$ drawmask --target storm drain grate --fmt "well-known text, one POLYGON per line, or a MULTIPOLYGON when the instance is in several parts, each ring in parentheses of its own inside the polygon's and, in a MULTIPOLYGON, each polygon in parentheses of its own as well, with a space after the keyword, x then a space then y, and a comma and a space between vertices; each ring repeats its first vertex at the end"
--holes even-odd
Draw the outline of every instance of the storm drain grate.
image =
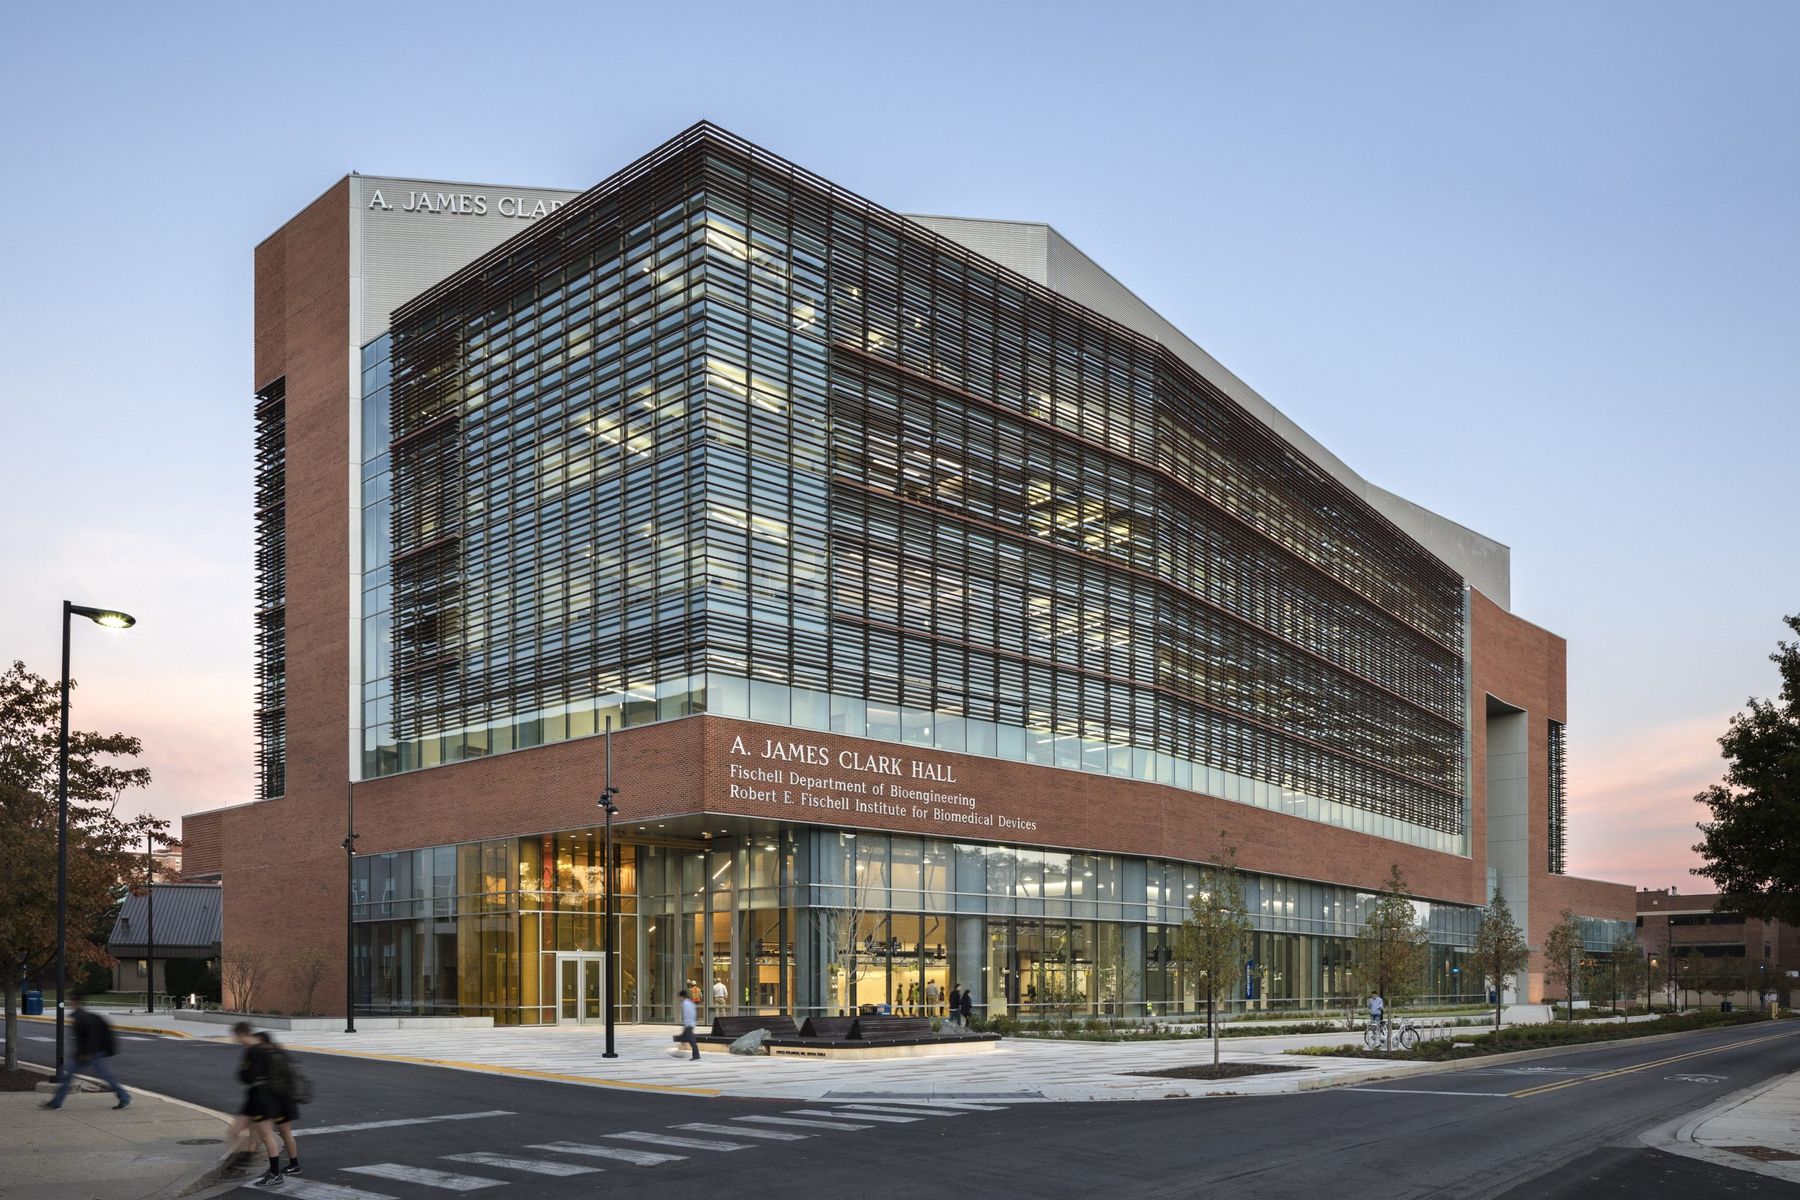
POLYGON ((1732 1152, 1765 1162, 1782 1161, 1800 1161, 1800 1155, 1790 1151, 1764 1146, 1734 1146, 1723 1148, 1732 1152))

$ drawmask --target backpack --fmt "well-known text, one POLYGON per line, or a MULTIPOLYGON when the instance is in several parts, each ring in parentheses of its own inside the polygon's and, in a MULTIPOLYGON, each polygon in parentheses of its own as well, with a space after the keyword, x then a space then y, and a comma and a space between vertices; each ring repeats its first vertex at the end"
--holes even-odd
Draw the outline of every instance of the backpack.
POLYGON ((278 1047, 270 1046, 269 1086, 280 1095, 291 1097, 297 1104, 309 1104, 313 1097, 311 1081, 294 1060, 278 1047))

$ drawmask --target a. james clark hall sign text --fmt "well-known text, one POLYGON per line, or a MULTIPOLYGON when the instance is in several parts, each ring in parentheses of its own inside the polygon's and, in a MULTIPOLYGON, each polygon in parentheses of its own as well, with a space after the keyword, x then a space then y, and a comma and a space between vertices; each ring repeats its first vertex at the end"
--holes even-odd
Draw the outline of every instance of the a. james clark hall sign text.
POLYGON ((728 770, 730 799, 813 811, 794 814, 802 818, 840 813, 879 817, 901 817, 958 827, 1034 832, 1036 821, 986 811, 977 797, 956 789, 955 764, 859 749, 834 749, 814 742, 736 737, 732 740, 728 770))

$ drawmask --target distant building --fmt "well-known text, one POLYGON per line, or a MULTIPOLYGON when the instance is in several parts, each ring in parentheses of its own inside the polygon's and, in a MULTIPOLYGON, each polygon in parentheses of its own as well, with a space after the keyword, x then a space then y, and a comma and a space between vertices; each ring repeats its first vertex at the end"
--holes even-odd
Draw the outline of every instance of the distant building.
POLYGON ((174 960, 195 960, 216 965, 220 953, 222 933, 222 893, 219 885, 204 883, 157 884, 154 890, 154 926, 152 930, 149 896, 140 894, 129 895, 124 901, 107 942, 106 951, 116 959, 113 975, 113 991, 144 992, 149 978, 148 955, 154 951, 155 989, 159 994, 168 992, 169 963, 174 960))
POLYGON ((1681 894, 1672 888, 1637 891, 1637 920, 1639 942, 1652 962, 1652 985, 1661 996, 1686 994, 1685 1003, 1709 1003, 1728 998, 1751 1005, 1761 992, 1775 992, 1784 1002, 1800 966, 1800 927, 1716 908, 1723 897, 1716 893, 1681 894))

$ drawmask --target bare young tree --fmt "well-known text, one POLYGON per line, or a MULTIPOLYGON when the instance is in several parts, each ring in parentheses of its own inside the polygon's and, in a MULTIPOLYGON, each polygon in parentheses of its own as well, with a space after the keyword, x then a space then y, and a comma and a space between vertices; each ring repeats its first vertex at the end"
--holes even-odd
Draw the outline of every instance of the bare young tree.
POLYGON ((331 961, 324 952, 315 947, 308 947, 295 954, 286 964, 285 973, 288 982, 299 999, 298 1014, 312 1015, 314 995, 331 967, 331 961))
POLYGON ((868 908, 868 886, 858 883, 838 891, 837 902, 820 910, 829 970, 844 982, 846 1007, 849 1015, 854 1015, 858 1006, 857 984, 868 971, 869 961, 874 949, 860 944, 859 934, 868 908))
POLYGON ((258 949, 245 949, 230 953, 223 960, 221 971, 225 1005, 228 1009, 244 1013, 254 1012, 258 994, 268 979, 270 972, 270 961, 266 953, 258 949))

